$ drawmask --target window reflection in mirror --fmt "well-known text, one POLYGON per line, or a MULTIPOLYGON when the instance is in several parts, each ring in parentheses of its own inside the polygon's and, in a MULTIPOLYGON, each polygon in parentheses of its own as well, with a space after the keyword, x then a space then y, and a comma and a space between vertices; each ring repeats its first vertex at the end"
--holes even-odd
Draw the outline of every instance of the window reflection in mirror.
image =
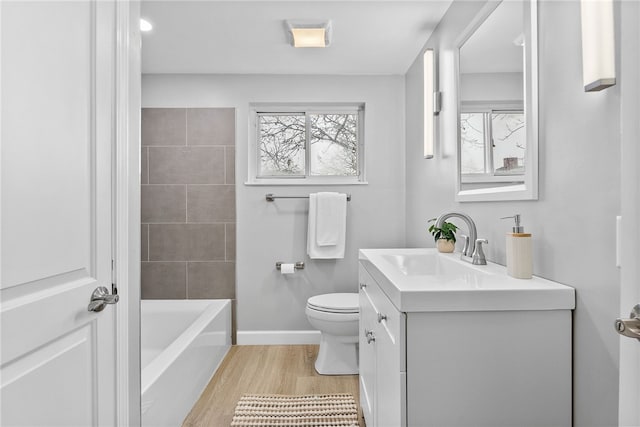
POLYGON ((526 137, 525 131, 524 114, 522 109, 503 110, 474 108, 460 114, 460 121, 461 173, 463 177, 463 182, 488 181, 493 177, 508 176, 513 180, 518 180, 518 176, 524 175, 525 167, 526 137))
POLYGON ((501 1, 493 10, 483 11, 476 26, 463 38, 459 48, 458 78, 459 126, 459 187, 458 200, 488 200, 500 200, 537 198, 535 180, 537 176, 536 152, 537 148, 537 71, 535 29, 535 3, 525 0, 501 1), (496 199, 487 196, 493 192, 500 194, 496 199))

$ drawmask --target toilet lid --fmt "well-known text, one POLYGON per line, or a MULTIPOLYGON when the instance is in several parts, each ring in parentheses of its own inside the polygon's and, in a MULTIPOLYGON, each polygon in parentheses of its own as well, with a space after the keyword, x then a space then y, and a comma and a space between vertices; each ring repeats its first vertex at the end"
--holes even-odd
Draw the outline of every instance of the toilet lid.
POLYGON ((359 313, 359 295, 355 293, 334 293, 332 294, 327 294, 319 295, 309 298, 307 304, 310 308, 326 312, 343 313, 359 313))

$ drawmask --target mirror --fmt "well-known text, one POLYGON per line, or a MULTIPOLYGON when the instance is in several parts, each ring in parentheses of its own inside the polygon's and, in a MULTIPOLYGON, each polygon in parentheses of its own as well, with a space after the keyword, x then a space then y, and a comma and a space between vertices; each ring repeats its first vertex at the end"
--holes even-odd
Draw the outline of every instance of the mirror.
POLYGON ((457 68, 458 90, 457 194, 456 201, 524 200, 537 198, 537 127, 537 38, 536 5, 534 0, 512 0, 514 1, 488 2, 458 42, 458 64, 457 68))

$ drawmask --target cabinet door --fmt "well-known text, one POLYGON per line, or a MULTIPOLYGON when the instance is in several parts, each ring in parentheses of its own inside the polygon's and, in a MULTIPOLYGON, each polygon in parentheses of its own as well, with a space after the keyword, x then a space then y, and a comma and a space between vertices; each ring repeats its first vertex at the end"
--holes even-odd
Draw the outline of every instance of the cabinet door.
POLYGON ((374 414, 376 357, 375 342, 370 335, 375 327, 376 317, 376 312, 366 292, 366 287, 371 279, 366 278, 366 272, 360 272, 360 281, 361 287, 359 299, 360 299, 359 346, 359 368, 360 390, 360 403, 364 417, 368 426, 375 426, 374 414))
POLYGON ((406 426, 406 371, 400 368, 404 366, 405 324, 405 314, 397 311, 387 299, 377 303, 378 313, 376 320, 377 326, 375 331, 376 347, 376 411, 377 427, 391 427, 406 426))

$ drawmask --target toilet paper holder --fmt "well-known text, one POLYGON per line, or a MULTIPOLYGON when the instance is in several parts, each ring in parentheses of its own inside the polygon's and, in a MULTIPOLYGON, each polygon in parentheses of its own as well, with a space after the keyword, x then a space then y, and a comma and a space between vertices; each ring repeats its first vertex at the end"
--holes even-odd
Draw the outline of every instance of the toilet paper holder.
MULTIPOLYGON (((304 269, 305 264, 303 263, 305 262, 296 262, 294 266, 296 270, 304 269)), ((276 262, 276 268, 277 270, 281 270, 281 265, 282 267, 283 262, 276 262)))

